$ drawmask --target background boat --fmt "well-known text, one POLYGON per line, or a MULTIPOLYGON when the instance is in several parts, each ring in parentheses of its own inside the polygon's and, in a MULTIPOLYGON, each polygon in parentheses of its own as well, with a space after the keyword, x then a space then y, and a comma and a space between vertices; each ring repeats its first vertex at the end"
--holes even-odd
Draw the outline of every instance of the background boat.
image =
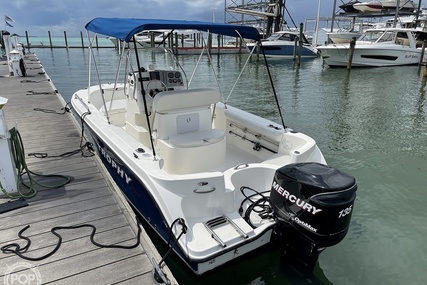
POLYGON ((357 3, 353 4, 353 8, 363 13, 368 12, 378 12, 382 11, 383 7, 381 2, 379 1, 373 1, 369 2, 365 2, 357 3))
POLYGON ((427 32, 415 29, 399 28, 378 28, 376 29, 369 29, 364 32, 362 36, 358 39, 353 51, 351 51, 350 43, 344 44, 330 44, 318 47, 319 52, 325 63, 331 67, 347 67, 351 58, 351 66, 358 67, 374 67, 389 66, 416 65, 421 62, 422 51, 421 49, 424 40, 427 40, 427 32))
POLYGON ((397 4, 397 0, 388 0, 384 1, 381 1, 381 3, 383 7, 383 9, 392 11, 397 9, 400 12, 414 12, 417 8, 417 4, 416 4, 411 0, 400 0, 399 3, 399 7, 397 4))
MULTIPOLYGON (((270 37, 262 41, 262 45, 260 47, 260 54, 263 50, 266 56, 271 57, 278 57, 276 58, 285 57, 293 57, 298 55, 299 50, 299 41, 300 33, 297 31, 281 31, 273 33, 270 37)), ((302 40, 301 57, 317 57, 317 50, 311 45, 304 35, 302 40)), ((248 43, 247 46, 249 50, 253 49, 256 43, 248 43)))
POLYGON ((358 13, 361 11, 359 10, 354 8, 353 5, 357 3, 361 3, 360 1, 356 0, 355 1, 351 1, 338 6, 341 9, 346 13, 358 13))

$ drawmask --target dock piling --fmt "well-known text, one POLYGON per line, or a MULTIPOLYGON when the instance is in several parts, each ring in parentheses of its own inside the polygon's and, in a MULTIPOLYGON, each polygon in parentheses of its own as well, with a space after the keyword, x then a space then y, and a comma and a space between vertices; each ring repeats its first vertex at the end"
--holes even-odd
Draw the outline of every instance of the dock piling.
POLYGON ((64 36, 65 44, 66 48, 70 47, 68 46, 68 42, 67 38, 66 31, 64 31, 64 36))
POLYGON ((293 58, 294 62, 296 60, 297 52, 298 42, 298 38, 295 38, 294 43, 293 54, 293 58))
POLYGON ((52 45, 52 43, 51 34, 49 30, 48 33, 48 39, 49 37, 50 48, 54 47, 52 45))
POLYGON ((25 32, 27 45, 28 49, 30 48, 30 45, 28 33, 26 30, 25 32))
POLYGON ((84 48, 84 44, 83 35, 82 31, 80 31, 80 35, 82 48, 84 48))
POLYGON ((219 35, 217 35, 217 53, 219 56, 220 52, 220 46, 221 48, 220 44, 221 40, 221 36, 219 35))
MULTIPOLYGON (((422 46, 421 54, 420 59, 418 66, 419 68, 418 67, 418 72, 420 72, 421 66, 422 65, 424 61, 424 57, 425 53, 426 43, 427 41, 425 40, 424 39, 422 46)), ((427 69, 427 63, 425 63, 424 74, 423 72, 423 77, 427 77, 427 72, 426 67, 427 69)))
POLYGON ((356 37, 353 37, 351 41, 350 42, 350 53, 348 62, 347 66, 347 70, 350 70, 352 65, 352 63, 354 52, 356 41, 356 37))
POLYGON ((304 38, 303 31, 303 23, 300 23, 299 38, 298 45, 299 43, 298 54, 298 63, 297 61, 298 67, 301 63, 302 50, 303 42, 303 36, 304 38))

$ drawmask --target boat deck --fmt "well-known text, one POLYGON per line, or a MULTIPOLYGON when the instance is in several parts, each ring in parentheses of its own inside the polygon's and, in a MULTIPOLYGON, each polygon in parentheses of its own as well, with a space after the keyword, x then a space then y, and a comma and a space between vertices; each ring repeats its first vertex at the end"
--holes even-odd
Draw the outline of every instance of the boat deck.
MULTIPOLYGON (((31 246, 22 255, 37 258, 53 251, 59 239, 51 232, 52 228, 61 226, 92 225, 96 227, 95 241, 104 245, 118 244, 124 246, 130 246, 136 244, 138 233, 138 226, 132 211, 112 182, 96 156, 84 156, 78 151, 80 144, 80 126, 71 113, 59 114, 50 111, 61 113, 65 102, 45 73, 35 54, 28 54, 25 59, 27 70, 27 77, 10 76, 6 60, 0 60, 0 96, 10 99, 3 109, 9 130, 16 126, 21 136, 25 150, 25 159, 30 171, 43 175, 54 174, 64 175, 71 178, 71 182, 61 187, 52 189, 36 186, 37 194, 32 198, 27 199, 28 206, 1 213, 0 236, 0 247, 12 243, 19 243, 23 248, 27 243, 17 235, 25 226, 30 225, 23 235, 31 239, 31 246), (45 153, 48 157, 42 158, 27 155, 31 153, 45 153)), ((154 257, 157 261, 161 258, 142 228, 141 243, 132 249, 98 247, 90 241, 91 227, 82 227, 74 229, 61 229, 57 231, 62 237, 62 243, 59 249, 49 257, 39 260, 26 260, 14 254, 0 253, 0 279, 10 283, 13 278, 38 278, 39 284, 111 284, 115 283, 142 284, 157 284, 153 277, 153 267, 149 258, 154 257)), ((56 177, 36 177, 34 178, 48 185, 57 185, 63 181, 56 177)), ((172 284, 178 284, 167 267, 162 267, 172 284)), ((10 199, 2 198, 0 204, 4 204, 10 199)))

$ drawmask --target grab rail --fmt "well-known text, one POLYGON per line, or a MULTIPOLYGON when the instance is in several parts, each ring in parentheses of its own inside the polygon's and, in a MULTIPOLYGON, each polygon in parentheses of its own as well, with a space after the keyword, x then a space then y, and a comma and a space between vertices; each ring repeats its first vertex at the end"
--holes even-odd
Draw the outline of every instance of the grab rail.
POLYGON ((91 114, 91 112, 88 106, 83 100, 83 99, 76 94, 74 94, 75 98, 77 98, 81 103, 87 110, 88 113, 91 114))

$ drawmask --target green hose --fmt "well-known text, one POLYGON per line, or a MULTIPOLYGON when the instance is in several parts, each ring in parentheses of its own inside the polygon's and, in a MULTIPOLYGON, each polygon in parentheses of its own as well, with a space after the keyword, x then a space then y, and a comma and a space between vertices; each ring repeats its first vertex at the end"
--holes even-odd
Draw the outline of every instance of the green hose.
POLYGON ((10 194, 4 189, 0 182, 0 187, 3 193, 8 197, 14 199, 24 198, 25 199, 33 197, 37 194, 37 190, 35 188, 36 185, 46 188, 50 189, 62 187, 70 182, 72 178, 62 175, 53 174, 47 175, 37 174, 29 170, 25 160, 25 153, 23 144, 21 136, 19 132, 16 128, 11 128, 13 129, 9 130, 11 136, 10 140, 11 144, 11 150, 13 158, 17 172, 17 194, 10 194), (58 177, 66 181, 57 185, 49 185, 43 184, 35 180, 33 176, 46 177, 58 177), (23 175, 27 175, 28 177, 29 184, 26 184, 23 180, 23 175), (28 189, 22 189, 21 185, 23 185, 28 189))

